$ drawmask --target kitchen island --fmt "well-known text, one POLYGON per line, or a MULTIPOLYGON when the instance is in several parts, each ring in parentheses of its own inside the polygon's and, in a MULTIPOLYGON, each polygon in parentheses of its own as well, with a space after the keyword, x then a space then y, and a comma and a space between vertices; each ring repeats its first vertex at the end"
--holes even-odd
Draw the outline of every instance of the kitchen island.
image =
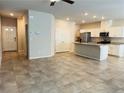
POLYGON ((74 45, 75 43, 75 47, 74 51, 76 55, 78 55, 90 58, 98 60, 106 60, 108 56, 108 52, 109 46, 104 44, 90 43, 85 43, 75 42, 74 45))

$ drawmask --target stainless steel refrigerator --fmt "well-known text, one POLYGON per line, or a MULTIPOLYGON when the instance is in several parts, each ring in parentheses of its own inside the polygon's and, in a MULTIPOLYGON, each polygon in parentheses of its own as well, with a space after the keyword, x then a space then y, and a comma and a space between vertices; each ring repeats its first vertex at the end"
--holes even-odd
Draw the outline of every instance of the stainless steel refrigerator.
POLYGON ((85 33, 81 33, 80 38, 81 38, 81 42, 87 42, 85 43, 91 42, 91 32, 83 32, 85 33))

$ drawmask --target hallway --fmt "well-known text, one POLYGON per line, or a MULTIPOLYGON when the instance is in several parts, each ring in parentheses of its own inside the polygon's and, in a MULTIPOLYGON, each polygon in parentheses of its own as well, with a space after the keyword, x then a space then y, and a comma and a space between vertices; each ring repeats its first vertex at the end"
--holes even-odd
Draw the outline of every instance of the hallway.
POLYGON ((2 59, 3 62, 7 62, 11 61, 15 59, 25 58, 24 55, 20 55, 16 52, 3 52, 3 59, 2 57, 3 61, 2 59))

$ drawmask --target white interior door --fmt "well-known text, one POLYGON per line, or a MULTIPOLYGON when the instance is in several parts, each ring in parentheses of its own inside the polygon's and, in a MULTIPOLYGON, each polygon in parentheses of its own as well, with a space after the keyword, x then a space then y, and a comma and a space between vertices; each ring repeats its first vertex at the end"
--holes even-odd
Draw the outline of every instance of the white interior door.
POLYGON ((56 52, 64 52, 69 51, 70 47, 70 35, 69 31, 65 31, 58 29, 57 28, 56 35, 56 52))
POLYGON ((16 51, 17 50, 17 46, 16 35, 16 27, 12 27, 4 26, 2 28, 2 37, 3 43, 2 41, 3 45, 2 44, 3 47, 3 51, 16 51))

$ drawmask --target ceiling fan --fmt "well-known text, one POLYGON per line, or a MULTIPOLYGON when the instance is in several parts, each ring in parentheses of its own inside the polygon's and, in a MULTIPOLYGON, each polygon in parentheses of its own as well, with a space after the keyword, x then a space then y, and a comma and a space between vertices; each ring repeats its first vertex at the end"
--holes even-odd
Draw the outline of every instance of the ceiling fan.
POLYGON ((70 0, 50 0, 51 2, 50 6, 54 6, 56 2, 62 1, 70 4, 74 4, 74 1, 70 0))

